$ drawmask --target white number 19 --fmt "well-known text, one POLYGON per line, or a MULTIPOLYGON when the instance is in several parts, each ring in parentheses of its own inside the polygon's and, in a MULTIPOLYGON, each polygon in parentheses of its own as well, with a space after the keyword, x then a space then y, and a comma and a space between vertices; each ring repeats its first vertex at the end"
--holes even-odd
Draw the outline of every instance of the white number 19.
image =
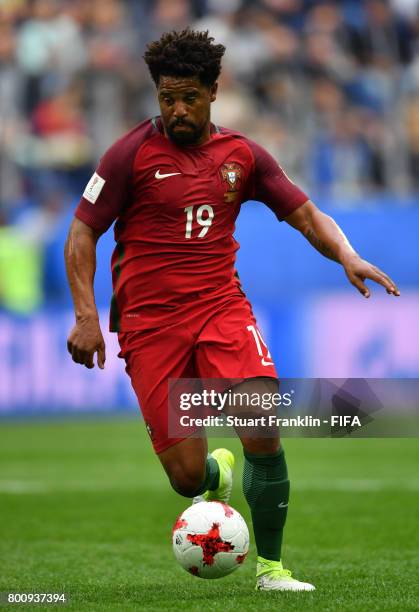
MULTIPOLYGON (((197 237, 202 238, 207 234, 208 230, 212 223, 214 217, 214 213, 213 208, 209 205, 201 205, 196 212, 196 221, 202 228, 200 232, 197 237), (204 213, 206 213, 206 217, 204 219, 204 213)), ((193 213, 194 206, 189 206, 184 209, 184 212, 186 212, 186 221, 185 238, 189 240, 192 236, 192 226, 194 215, 194 211, 193 213)))

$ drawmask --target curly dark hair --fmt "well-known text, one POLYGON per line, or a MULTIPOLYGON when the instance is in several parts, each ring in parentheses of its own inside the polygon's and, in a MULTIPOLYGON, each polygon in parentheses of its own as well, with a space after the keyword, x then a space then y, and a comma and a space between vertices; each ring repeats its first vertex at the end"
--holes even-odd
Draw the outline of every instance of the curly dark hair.
POLYGON ((179 32, 175 31, 164 33, 158 41, 151 42, 147 47, 144 55, 144 59, 148 67, 154 82, 158 87, 160 76, 187 77, 198 77, 201 83, 210 87, 215 83, 221 71, 221 60, 226 48, 220 44, 213 44, 214 38, 210 37, 208 31, 197 31, 187 28, 179 32))

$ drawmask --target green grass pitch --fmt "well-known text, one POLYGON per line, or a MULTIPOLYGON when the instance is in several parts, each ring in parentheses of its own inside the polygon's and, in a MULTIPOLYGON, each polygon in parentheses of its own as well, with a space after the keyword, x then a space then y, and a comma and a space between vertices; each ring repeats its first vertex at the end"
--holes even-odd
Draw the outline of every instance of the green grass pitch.
MULTIPOLYGON (((317 592, 304 594, 258 593, 254 591, 255 548, 252 542, 249 560, 234 574, 219 581, 205 581, 190 576, 177 565, 172 554, 170 537, 172 522, 189 501, 173 493, 151 449, 142 421, 125 418, 117 420, 0 424, 0 446, 0 591, 37 592, 68 592, 71 598, 67 610, 156 610, 203 611, 304 610, 371 612, 417 610, 419 605, 416 591, 418 546, 417 505, 419 482, 417 471, 417 439, 287 439, 285 444, 292 486, 292 494, 285 540, 284 561, 296 577, 315 583, 317 592)), ((231 503, 249 520, 240 485, 242 458, 237 440, 228 439, 221 442, 236 452, 237 476, 231 503)), ((23 606, 6 606, 2 609, 23 609, 23 606)), ((48 609, 26 605, 24 609, 48 609)))

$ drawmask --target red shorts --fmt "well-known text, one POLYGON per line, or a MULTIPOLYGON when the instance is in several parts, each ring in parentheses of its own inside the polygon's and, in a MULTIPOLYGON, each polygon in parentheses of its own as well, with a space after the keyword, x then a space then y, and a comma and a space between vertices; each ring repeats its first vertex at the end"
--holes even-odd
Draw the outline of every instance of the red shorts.
POLYGON ((186 437, 169 437, 168 426, 168 379, 190 378, 213 379, 244 379, 256 377, 277 377, 276 370, 267 347, 259 331, 250 305, 244 295, 235 295, 215 302, 212 300, 186 304, 177 310, 176 322, 154 329, 118 333, 121 350, 119 356, 125 359, 126 369, 139 402, 144 419, 156 453, 160 453, 186 437))

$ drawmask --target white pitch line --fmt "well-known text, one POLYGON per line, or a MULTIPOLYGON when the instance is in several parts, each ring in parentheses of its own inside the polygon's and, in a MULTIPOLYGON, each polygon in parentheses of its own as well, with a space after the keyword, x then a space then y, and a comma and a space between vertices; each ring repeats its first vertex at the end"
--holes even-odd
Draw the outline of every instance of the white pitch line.
MULTIPOLYGON (((70 482, 51 482, 15 480, 0 480, 0 494, 11 494, 16 495, 67 492, 96 492, 113 490, 124 491, 144 491, 145 488, 134 482, 123 485, 119 482, 109 481, 105 483, 98 481, 70 482)), ((291 483, 293 491, 335 491, 356 493, 357 492, 373 492, 390 490, 403 491, 419 491, 419 479, 392 480, 388 479, 342 479, 300 480, 296 477, 291 483)), ((145 487, 151 490, 163 490, 159 482, 159 486, 145 487)))
POLYGON ((40 482, 24 481, 11 480, 9 481, 0 481, 0 493, 19 494, 44 493, 48 491, 48 487, 44 483, 40 482))
POLYGON ((419 491, 419 479, 392 480, 390 479, 350 479, 340 478, 336 479, 306 480, 299 480, 296 477, 291 483, 294 490, 309 491, 307 490, 318 491, 316 490, 325 491, 360 492, 391 490, 396 490, 419 491))

